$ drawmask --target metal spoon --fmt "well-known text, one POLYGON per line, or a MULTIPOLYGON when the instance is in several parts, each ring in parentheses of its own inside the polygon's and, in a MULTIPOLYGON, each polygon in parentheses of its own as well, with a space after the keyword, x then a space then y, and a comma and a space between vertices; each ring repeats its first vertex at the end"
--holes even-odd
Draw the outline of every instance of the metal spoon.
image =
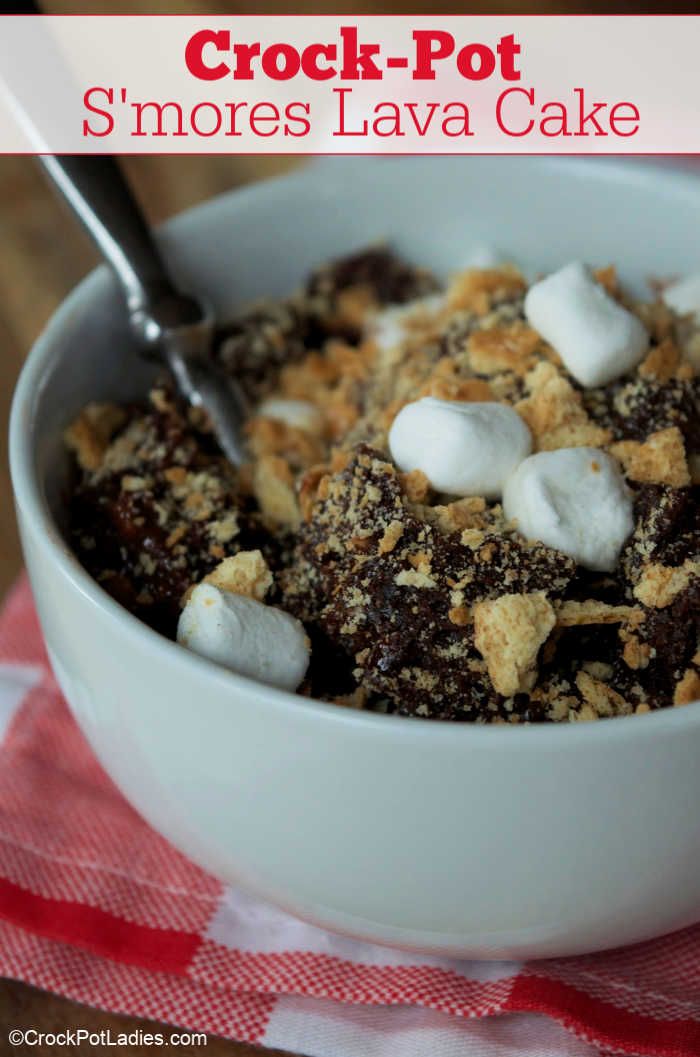
POLYGON ((244 398, 237 384, 212 357, 214 318, 205 305, 176 288, 140 209, 115 159, 109 156, 74 156, 40 155, 39 159, 55 186, 62 194, 84 226, 115 275, 123 291, 132 330, 136 339, 146 351, 157 356, 170 371, 181 394, 191 405, 203 408, 208 414, 221 449, 232 463, 239 466, 244 460, 242 429, 246 411, 244 398))
MULTIPOLYGON (((134 337, 145 350, 157 356, 171 373, 181 394, 191 404, 206 410, 221 449, 230 461, 239 466, 244 459, 242 428, 245 417, 245 402, 238 385, 212 357, 214 319, 208 307, 176 288, 145 219, 115 159, 104 155, 57 155, 46 153, 46 135, 32 102, 36 91, 32 75, 11 51, 3 48, 0 34, 0 90, 35 148, 39 158, 52 182, 72 208, 115 275, 123 291, 134 337)), ((56 78, 71 76, 60 53, 50 42, 43 49, 44 61, 53 64, 56 78)), ((13 6, 16 14, 41 15, 37 0, 19 0, 13 6)), ((42 19, 37 19, 37 33, 43 32, 42 19)))

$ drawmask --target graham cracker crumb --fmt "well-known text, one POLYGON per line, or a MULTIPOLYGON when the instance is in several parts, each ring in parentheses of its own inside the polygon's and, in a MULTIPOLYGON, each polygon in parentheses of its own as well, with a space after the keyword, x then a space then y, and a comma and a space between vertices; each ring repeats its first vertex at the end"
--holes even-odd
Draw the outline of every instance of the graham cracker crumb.
POLYGON ((425 517, 435 524, 441 532, 448 534, 462 531, 469 528, 482 528, 487 523, 484 515, 487 509, 486 500, 482 497, 475 496, 462 498, 446 505, 440 505, 425 509, 425 517))
POLYGON ((687 464, 683 437, 679 429, 674 426, 651 434, 644 443, 631 440, 619 442, 610 446, 611 453, 622 462, 627 477, 634 481, 642 483, 663 484, 678 488, 688 486, 691 482, 690 473, 687 464))
POLYGON ((427 573, 423 571, 411 569, 412 570, 402 570, 395 576, 394 581, 397 586, 405 586, 417 588, 434 588, 436 584, 435 580, 427 573))
POLYGON ((307 430, 292 426, 282 420, 263 416, 256 416, 248 421, 246 428, 249 449, 255 458, 260 458, 265 455, 281 455, 303 468, 309 467, 321 460, 323 456, 323 443, 320 437, 314 435, 307 430))
POLYGON ((115 404, 95 402, 87 405, 78 416, 64 432, 64 441, 69 450, 73 451, 80 467, 90 473, 99 470, 113 434, 126 422, 126 412, 115 404))
POLYGON ((583 697, 584 701, 595 713, 597 717, 603 717, 627 714, 633 710, 624 698, 605 683, 584 671, 579 671, 576 676, 576 684, 583 697))
POLYGON ((487 269, 470 269, 454 277, 447 291, 447 308, 451 312, 467 309, 479 316, 484 316, 489 312, 495 300, 520 293, 525 290, 526 284, 520 272, 513 265, 506 265, 499 268, 487 269))
POLYGON ((541 337, 530 327, 519 320, 509 326, 487 328, 475 331, 469 338, 468 347, 470 365, 477 374, 493 375, 506 371, 511 371, 520 376, 524 375, 537 363, 535 354, 541 343, 541 337))
POLYGON ((568 627, 599 624, 638 623, 643 619, 643 612, 637 607, 632 607, 623 605, 615 606, 592 599, 580 602, 568 601, 559 604, 556 610, 557 626, 568 627))
POLYGON ((304 520, 309 522, 312 512, 322 481, 328 480, 329 466, 325 464, 319 464, 310 468, 301 478, 299 489, 299 502, 301 514, 304 520))
POLYGON ((640 578, 633 590, 634 596, 645 605, 652 608, 665 608, 670 605, 679 593, 688 586, 692 578, 700 576, 700 560, 687 559, 681 567, 669 567, 655 563, 649 563, 644 567, 640 578))
POLYGON ((622 656, 624 661, 631 670, 642 670, 648 667, 651 654, 651 648, 648 643, 641 642, 637 636, 632 634, 626 634, 625 639, 622 656))
POLYGON ((404 526, 401 521, 393 520, 386 528, 378 546, 378 550, 380 554, 385 554, 391 552, 395 547, 404 532, 404 526))
POLYGON ((474 606, 475 646, 486 662, 489 675, 497 692, 506 697, 532 689, 536 679, 536 661, 540 648, 555 625, 556 619, 554 610, 543 591, 526 594, 504 595, 495 599, 478 603, 474 606))
POLYGON ((424 503, 429 496, 431 488, 429 480, 425 474, 420 470, 413 470, 407 473, 402 473, 398 475, 401 486, 408 500, 413 503, 424 503))
POLYGON ((369 696, 366 690, 362 687, 358 687, 350 693, 333 698, 333 703, 343 707, 360 710, 366 707, 367 701, 369 696))
POLYGON ((121 482, 121 487, 124 492, 130 493, 143 492, 147 490, 149 486, 149 480, 143 476, 127 474, 122 477, 121 482))
POLYGON ((187 480, 187 470, 181 466, 172 466, 163 471, 163 475, 166 481, 174 486, 180 487, 185 485, 187 480))
POLYGON ((485 533, 482 529, 472 528, 467 528, 462 533, 460 539, 462 544, 472 550, 478 549, 485 540, 485 533))
POLYGON ((470 623, 470 615, 469 610, 465 605, 460 605, 451 608, 448 612, 448 617, 451 623, 457 626, 463 627, 470 623))
POLYGON ((219 545, 229 543, 239 532, 238 518, 236 511, 232 511, 223 517, 210 522, 207 527, 207 532, 214 542, 212 546, 217 544, 219 545))
POLYGON ((525 382, 529 395, 515 405, 515 409, 523 419, 532 433, 536 450, 552 450, 562 447, 588 446, 600 447, 611 441, 611 431, 594 424, 583 407, 581 396, 551 362, 541 362, 527 374, 525 382))
POLYGON ((224 559, 202 581, 225 591, 262 601, 273 583, 273 576, 260 550, 240 551, 235 555, 224 559))
POLYGON ((641 376, 663 383, 668 381, 675 376, 680 364, 680 351, 671 339, 666 339, 650 350, 646 357, 639 366, 638 371, 641 376))
POLYGON ((253 490, 263 515, 274 524, 297 528, 301 521, 301 513, 294 487, 294 477, 286 460, 279 456, 269 455, 261 458, 254 467, 253 480, 253 490))
POLYGON ((592 270, 593 277, 603 287, 610 297, 615 298, 619 295, 619 282, 616 270, 612 264, 607 266, 598 268, 592 270))
MULTIPOLYGON (((446 400, 469 402, 479 401, 484 402, 493 401, 495 397, 493 390, 487 381, 477 378, 463 378, 458 373, 458 368, 454 361, 445 356, 440 360, 432 373, 424 384, 418 389, 416 394, 417 398, 430 397, 446 400)), ((401 408, 397 407, 395 413, 401 408)))
POLYGON ((685 705, 700 700, 700 676, 694 668, 689 668, 685 672, 682 678, 677 684, 675 689, 673 702, 674 706, 678 706, 685 705))

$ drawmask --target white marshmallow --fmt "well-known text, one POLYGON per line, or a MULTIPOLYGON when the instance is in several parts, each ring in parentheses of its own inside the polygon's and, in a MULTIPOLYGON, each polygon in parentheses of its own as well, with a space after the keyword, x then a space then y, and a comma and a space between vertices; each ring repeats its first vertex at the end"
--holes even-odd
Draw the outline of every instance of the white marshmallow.
POLYGON ((662 296, 665 303, 679 314, 700 313, 700 272, 686 277, 671 284, 664 289, 662 296))
POLYGON ((477 495, 489 498, 499 498, 506 479, 531 450, 531 435, 523 420, 511 407, 499 403, 448 401, 427 397, 405 406, 396 416, 389 432, 389 445, 392 457, 400 469, 407 472, 416 469, 423 471, 436 491, 463 496, 477 495))
POLYGON ((302 624, 286 612, 245 596, 221 590, 204 582, 195 587, 180 616, 177 632, 177 641, 189 649, 231 670, 266 684, 294 691, 304 678, 310 657, 308 640, 302 624))
POLYGON ((375 340, 380 349, 388 351, 401 344, 405 339, 410 329, 407 325, 413 317, 424 316, 429 318, 438 314, 445 304, 444 294, 431 294, 414 300, 402 305, 396 305, 385 308, 372 317, 368 330, 369 336, 375 340))
POLYGON ((638 318, 616 303, 592 277, 587 267, 579 262, 573 262, 532 286, 526 295, 524 307, 527 320, 558 352, 567 369, 580 384, 587 387, 604 385, 629 371, 641 361, 649 345, 648 333, 638 318))
POLYGON ((323 425, 321 413, 317 407, 308 401, 297 399, 270 398, 262 402, 256 410, 256 415, 282 421, 287 425, 311 433, 320 433, 323 425))
POLYGON ((517 530, 526 538, 538 540, 572 557, 581 565, 592 570, 609 572, 615 569, 622 546, 634 528, 631 496, 616 461, 605 453, 595 448, 577 447, 537 453, 523 461, 506 483, 503 496, 503 507, 507 518, 517 521, 517 530))

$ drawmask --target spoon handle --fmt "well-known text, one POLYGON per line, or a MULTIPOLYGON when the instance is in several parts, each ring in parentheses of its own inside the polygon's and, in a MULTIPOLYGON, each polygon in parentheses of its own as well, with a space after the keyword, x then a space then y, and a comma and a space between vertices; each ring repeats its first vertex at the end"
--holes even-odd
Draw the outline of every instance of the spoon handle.
POLYGON ((140 338, 150 344, 158 337, 153 329, 197 321, 201 314, 194 302, 177 292, 142 213, 115 159, 110 156, 75 156, 42 154, 39 159, 53 183, 60 191, 114 272, 124 292, 131 321, 140 338), (172 317, 178 305, 177 318, 172 317), (164 310, 170 318, 163 318, 164 310))

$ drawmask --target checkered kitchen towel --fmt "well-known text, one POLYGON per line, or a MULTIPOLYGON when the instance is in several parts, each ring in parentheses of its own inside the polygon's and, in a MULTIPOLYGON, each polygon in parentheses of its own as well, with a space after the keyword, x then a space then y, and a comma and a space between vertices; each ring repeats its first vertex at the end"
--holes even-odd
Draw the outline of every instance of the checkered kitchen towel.
POLYGON ((181 856, 130 808, 101 769, 73 721, 47 665, 29 588, 23 580, 9 596, 0 624, 0 973, 94 1006, 318 1057, 505 1057, 511 1055, 586 1057, 601 1053, 650 1054, 677 1057, 700 1053, 700 927, 629 949, 588 957, 531 964, 454 962, 412 956, 331 936, 219 883, 181 856))

